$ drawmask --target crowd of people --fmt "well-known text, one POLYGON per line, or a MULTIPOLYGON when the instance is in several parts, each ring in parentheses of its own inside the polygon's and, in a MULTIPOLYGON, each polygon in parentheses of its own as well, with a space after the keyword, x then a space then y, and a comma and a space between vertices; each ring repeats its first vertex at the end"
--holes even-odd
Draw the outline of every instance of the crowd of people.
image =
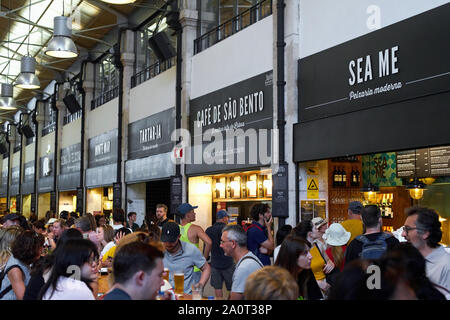
POLYGON ((295 226, 285 225, 279 226, 275 236, 272 231, 273 218, 268 204, 255 204, 251 209, 252 223, 247 225, 229 224, 229 215, 225 209, 216 212, 215 223, 205 230, 196 223, 195 206, 185 202, 177 208, 178 223, 168 218, 168 207, 163 204, 157 204, 155 219, 146 217, 142 226, 137 225, 135 212, 126 213, 121 209, 114 209, 111 217, 87 213, 81 216, 74 212, 63 211, 59 215, 49 212, 40 220, 33 214, 28 220, 22 214, 8 213, 1 218, 0 239, 0 300, 133 300, 174 299, 174 274, 184 275, 184 294, 191 295, 193 289, 202 290, 210 282, 217 299, 248 300, 381 300, 398 299, 443 300, 450 299, 450 254, 440 243, 442 236, 441 225, 438 214, 432 209, 420 207, 410 207, 399 237, 383 231, 380 209, 374 205, 363 206, 360 202, 350 202, 348 209, 348 219, 341 223, 328 224, 327 220, 320 217, 302 221, 295 226), (99 273, 106 269, 110 274, 110 289, 99 293, 99 273), (162 278, 169 271, 168 280, 162 278))

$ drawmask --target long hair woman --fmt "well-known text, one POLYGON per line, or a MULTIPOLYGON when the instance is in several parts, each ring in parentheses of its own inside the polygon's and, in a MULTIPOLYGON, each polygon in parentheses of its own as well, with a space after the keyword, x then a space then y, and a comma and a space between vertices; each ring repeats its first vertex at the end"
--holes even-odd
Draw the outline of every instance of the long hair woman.
POLYGON ((2 281, 0 290, 1 300, 22 300, 24 295, 25 290, 30 278, 30 266, 39 258, 43 251, 44 237, 30 230, 26 230, 19 233, 11 245, 11 254, 6 263, 4 269, 5 276, 2 281))
POLYGON ((71 239, 64 243, 59 249, 55 251, 54 264, 49 279, 40 291, 39 298, 43 300, 96 300, 90 287, 91 283, 97 281, 98 267, 98 254, 96 245, 89 240, 83 239, 71 239))
POLYGON ((301 238, 293 234, 289 234, 284 240, 281 246, 275 265, 287 269, 297 282, 299 289, 300 299, 317 300, 324 298, 311 270, 311 263, 312 257, 310 253, 310 248, 308 242, 301 238))

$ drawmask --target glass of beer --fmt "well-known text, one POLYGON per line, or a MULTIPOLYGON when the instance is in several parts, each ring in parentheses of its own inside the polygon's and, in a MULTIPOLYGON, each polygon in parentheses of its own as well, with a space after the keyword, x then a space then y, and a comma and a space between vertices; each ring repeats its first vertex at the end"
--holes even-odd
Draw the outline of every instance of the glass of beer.
POLYGON ((170 272, 168 268, 164 268, 163 277, 163 279, 169 282, 169 272, 170 272))
POLYGON ((184 292, 184 273, 181 271, 175 271, 174 274, 173 279, 174 277, 174 292, 177 294, 183 294, 184 292))

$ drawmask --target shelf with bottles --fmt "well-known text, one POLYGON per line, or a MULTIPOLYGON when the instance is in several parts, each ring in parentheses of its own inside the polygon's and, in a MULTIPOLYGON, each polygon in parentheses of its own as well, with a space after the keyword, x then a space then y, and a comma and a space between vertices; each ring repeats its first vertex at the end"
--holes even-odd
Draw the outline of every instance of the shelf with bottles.
POLYGON ((259 200, 263 201, 272 201, 272 177, 269 171, 264 172, 260 171, 251 171, 249 172, 228 174, 213 176, 214 183, 213 184, 213 202, 226 202, 247 201, 259 200))
POLYGON ((351 161, 338 161, 335 159, 340 159, 342 158, 337 158, 328 161, 329 175, 329 188, 361 188, 362 170, 362 164, 360 156, 353 156, 351 161))

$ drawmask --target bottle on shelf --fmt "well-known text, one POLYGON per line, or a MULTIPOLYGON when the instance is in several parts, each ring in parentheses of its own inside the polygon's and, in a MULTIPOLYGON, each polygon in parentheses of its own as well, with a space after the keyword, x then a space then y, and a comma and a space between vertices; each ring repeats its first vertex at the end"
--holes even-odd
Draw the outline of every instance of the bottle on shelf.
POLYGON ((342 176, 341 172, 340 167, 338 167, 337 172, 337 179, 336 183, 337 187, 340 187, 342 183, 342 176))
POLYGON ((336 166, 334 166, 333 177, 333 187, 337 187, 338 183, 338 172, 336 168, 336 166))
POLYGON ((356 185, 354 186, 360 186, 360 174, 358 169, 357 168, 355 173, 356 177, 356 185))
POLYGON ((343 167, 341 173, 342 180, 341 185, 342 187, 346 187, 346 174, 345 167, 343 167))

